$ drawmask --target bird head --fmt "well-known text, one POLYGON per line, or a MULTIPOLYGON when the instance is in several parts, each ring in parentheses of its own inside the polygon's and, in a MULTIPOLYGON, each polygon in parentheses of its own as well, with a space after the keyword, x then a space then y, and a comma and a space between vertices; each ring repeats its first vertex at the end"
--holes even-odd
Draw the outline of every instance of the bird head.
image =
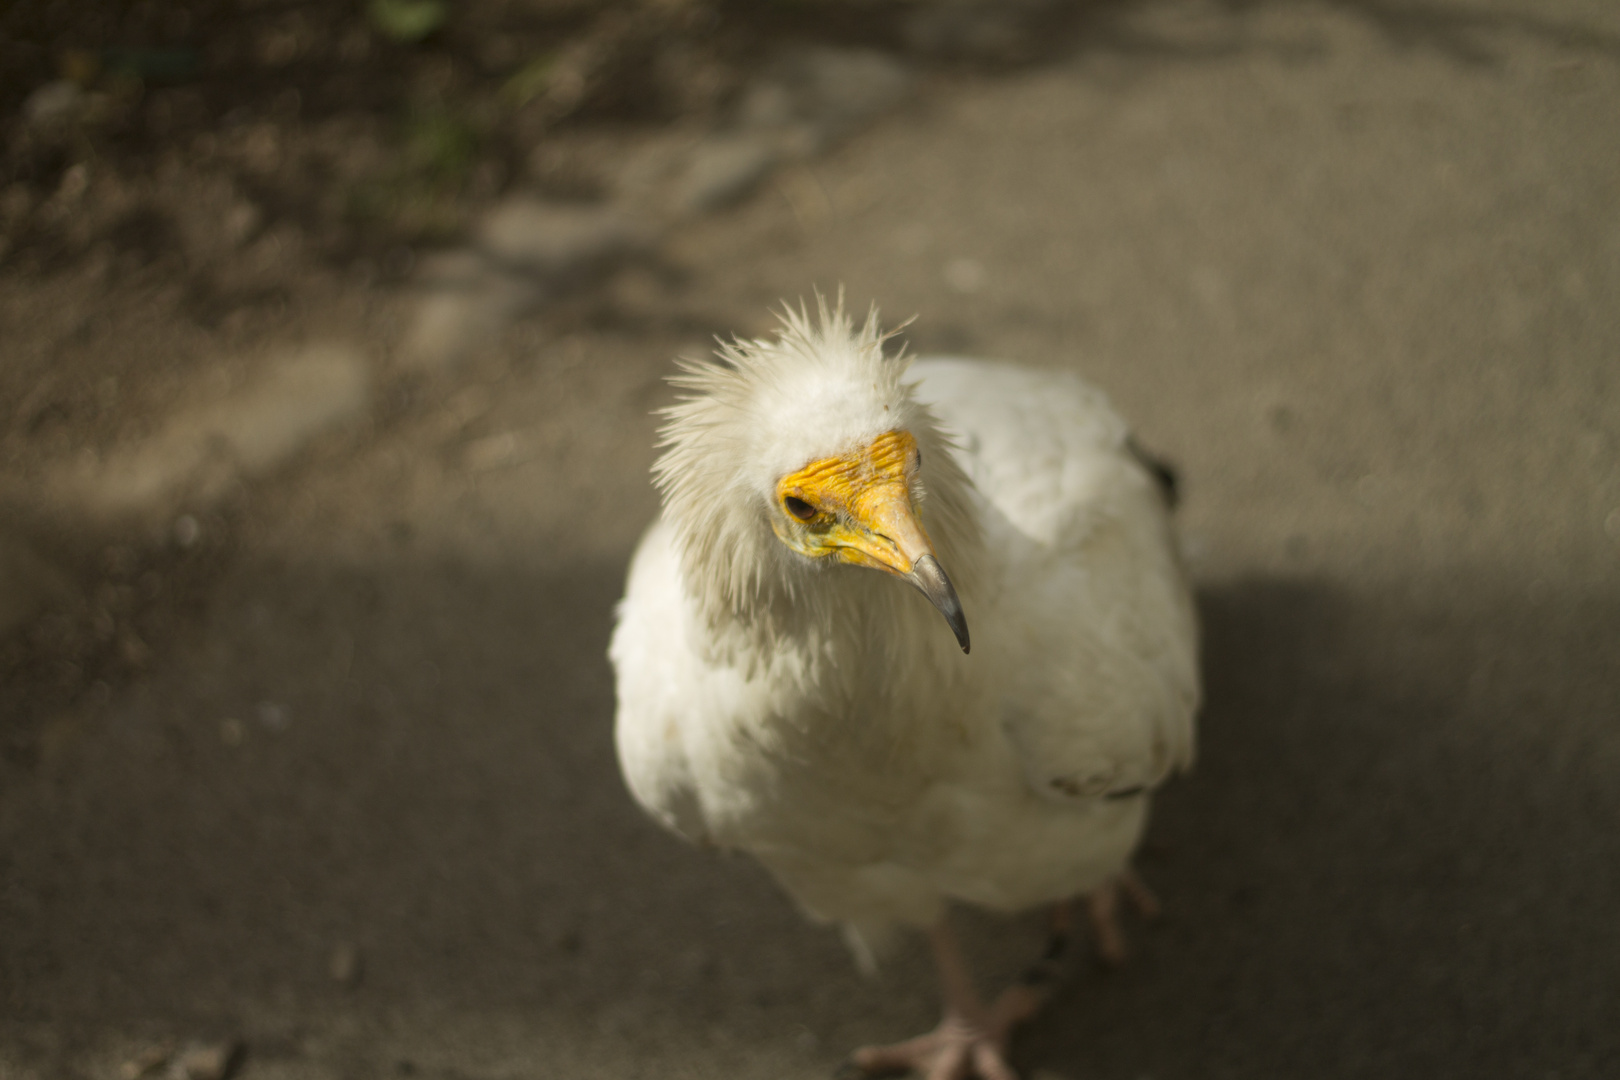
POLYGON ((916 438, 909 430, 891 429, 842 453, 813 460, 776 480, 771 526, 777 538, 790 549, 809 560, 828 560, 878 570, 904 579, 917 587, 943 614, 965 653, 970 647, 969 634, 959 598, 919 518, 916 503, 920 487, 921 455, 916 438))
POLYGON ((723 594, 733 610, 775 587, 792 595, 804 576, 842 567, 860 567, 900 578, 920 590, 944 617, 965 653, 970 643, 963 608, 924 517, 946 534, 966 527, 958 493, 966 483, 932 417, 900 379, 909 363, 903 356, 885 357, 875 310, 857 331, 839 304, 830 310, 823 300, 814 323, 803 308, 783 313, 783 328, 774 340, 736 341, 723 345, 716 361, 684 361, 674 384, 692 393, 667 411, 663 453, 654 471, 685 556, 689 579, 723 594))

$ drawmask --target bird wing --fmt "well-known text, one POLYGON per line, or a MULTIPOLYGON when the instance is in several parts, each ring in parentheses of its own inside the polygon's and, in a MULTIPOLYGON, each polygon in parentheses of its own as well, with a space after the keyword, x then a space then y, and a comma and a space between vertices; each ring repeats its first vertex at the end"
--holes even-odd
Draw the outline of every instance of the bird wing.
POLYGON ((1138 793, 1192 762, 1197 691, 1195 618, 1173 539, 1163 489, 1132 447, 1127 427, 1102 393, 1071 374, 937 358, 913 365, 918 394, 956 439, 959 460, 979 491, 986 555, 981 596, 989 611, 969 617, 993 632, 976 635, 986 678, 994 680, 995 720, 1014 749, 1029 786, 1043 797, 1061 801, 1138 793))
POLYGON ((623 776, 633 796, 660 824, 696 843, 708 843, 708 831, 682 732, 691 712, 689 686, 696 668, 688 641, 688 614, 682 596, 678 557, 669 530, 660 517, 649 527, 632 559, 624 599, 620 602, 617 625, 608 650, 616 672, 617 710, 615 740, 623 776))

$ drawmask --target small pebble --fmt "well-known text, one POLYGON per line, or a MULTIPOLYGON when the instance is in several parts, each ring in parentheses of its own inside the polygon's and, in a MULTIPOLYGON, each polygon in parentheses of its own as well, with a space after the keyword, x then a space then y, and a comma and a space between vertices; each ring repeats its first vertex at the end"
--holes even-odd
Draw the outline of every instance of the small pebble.
POLYGON ((177 1057, 173 1071, 182 1080, 226 1080, 240 1064, 244 1049, 240 1040, 230 1039, 218 1043, 190 1045, 177 1057))
POLYGON ((82 162, 68 168, 62 175, 55 197, 64 203, 72 203, 82 196, 89 186, 89 174, 87 166, 82 162))
POLYGON ((86 97, 82 89, 72 80, 60 79, 43 85, 33 91, 23 102, 22 114, 29 123, 43 127, 64 123, 72 120, 82 111, 86 97))
POLYGON ((335 982, 345 986, 354 986, 359 982, 362 972, 362 959, 359 947, 353 943, 345 942, 337 945, 332 951, 328 965, 328 973, 335 982))
POLYGON ((772 142, 764 137, 743 135, 712 138, 694 148, 684 177, 678 186, 674 201, 677 208, 686 213, 700 213, 719 209, 741 200, 752 191, 777 161, 778 154, 772 142))
POLYGON ((119 656, 128 665, 135 668, 143 667, 151 660, 151 648, 137 635, 127 630, 119 636, 118 645, 119 656))
POLYGON ((943 274, 947 284, 952 290, 960 294, 971 294, 980 291, 985 285, 987 276, 983 265, 977 261, 969 258, 958 258, 950 261, 943 267, 943 274))
POLYGON ((139 1080, 154 1073, 169 1061, 173 1053, 173 1047, 165 1044, 158 1044, 145 1049, 130 1059, 122 1063, 119 1070, 121 1080, 139 1080))
POLYGON ((196 542, 200 535, 200 527, 196 517, 186 513, 175 520, 173 529, 175 541, 181 548, 189 548, 196 542))
POLYGON ((512 462, 517 450, 517 440, 513 432, 503 432, 475 440, 467 446, 463 454, 463 459, 467 468, 473 471, 487 471, 512 462))

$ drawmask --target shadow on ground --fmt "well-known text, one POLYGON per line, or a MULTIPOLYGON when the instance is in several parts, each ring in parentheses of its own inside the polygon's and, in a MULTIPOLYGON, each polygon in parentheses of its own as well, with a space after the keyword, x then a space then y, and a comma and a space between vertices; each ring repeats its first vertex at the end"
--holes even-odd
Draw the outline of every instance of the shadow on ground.
MULTIPOLYGON (((622 576, 618 561, 533 570, 382 558, 372 568, 259 564, 234 571, 173 663, 93 715, 64 715, 45 728, 32 767, 3 794, 6 887, 0 914, 0 1037, 41 1065, 110 1030, 160 1035, 202 1030, 242 1032, 262 1063, 338 1053, 309 1035, 347 1014, 393 1029, 401 1047, 416 1015, 502 1015, 522 1030, 571 1031, 656 1052, 667 1035, 785 1045, 812 1073, 857 1040, 897 1037, 932 1021, 931 978, 918 952, 904 954, 883 983, 861 983, 832 934, 806 926, 750 863, 684 847, 643 820, 622 790, 611 753, 611 677, 603 653, 622 576), (364 959, 358 986, 333 982, 328 960, 349 945, 364 959), (96 956, 94 976, 66 967, 65 956, 96 956), (49 1025, 52 1045, 29 1045, 49 1025)), ((1511 604, 1480 581, 1449 584, 1450 603, 1348 592, 1308 581, 1244 580, 1203 590, 1209 688, 1200 768, 1165 795, 1142 868, 1169 903, 1166 924, 1137 932, 1134 964, 1112 974, 1086 968, 1017 1047, 1021 1063, 1074 1075, 1388 1075, 1391 1069, 1509 1076, 1547 1067, 1593 1077, 1620 1052, 1611 1019, 1620 935, 1605 900, 1617 888, 1615 688, 1607 677, 1620 609, 1610 597, 1511 604)), ((989 972, 1012 973, 1037 931, 973 920, 973 947, 989 972)), ((350 1063, 383 1071, 386 1039, 350 1050, 350 1063)))

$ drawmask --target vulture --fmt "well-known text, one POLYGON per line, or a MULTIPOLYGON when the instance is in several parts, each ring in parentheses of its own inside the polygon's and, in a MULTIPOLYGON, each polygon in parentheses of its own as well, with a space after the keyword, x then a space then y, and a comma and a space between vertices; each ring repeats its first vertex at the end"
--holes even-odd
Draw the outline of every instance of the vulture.
POLYGON ((875 309, 858 325, 839 300, 785 309, 774 337, 723 343, 711 360, 681 360, 653 474, 663 507, 634 552, 609 651, 616 672, 616 752, 631 795, 661 824, 693 842, 746 852, 761 863, 812 920, 839 924, 860 966, 870 970, 893 933, 921 929, 931 941, 945 1012, 936 1030, 905 1042, 857 1050, 850 1063, 867 1074, 917 1069, 931 1080, 1014 1080, 1007 1039, 1050 995, 1077 901, 1089 916, 1102 958, 1123 958, 1117 911, 1122 898, 1150 914, 1156 902, 1130 868, 1156 786, 1192 763, 1199 690, 1196 617, 1171 526, 1173 473, 1143 452, 1104 395, 1071 373, 970 360, 889 355, 875 309), (1008 913, 1049 906, 1053 936, 1044 957, 997 998, 980 997, 947 919, 953 903, 1008 913))

